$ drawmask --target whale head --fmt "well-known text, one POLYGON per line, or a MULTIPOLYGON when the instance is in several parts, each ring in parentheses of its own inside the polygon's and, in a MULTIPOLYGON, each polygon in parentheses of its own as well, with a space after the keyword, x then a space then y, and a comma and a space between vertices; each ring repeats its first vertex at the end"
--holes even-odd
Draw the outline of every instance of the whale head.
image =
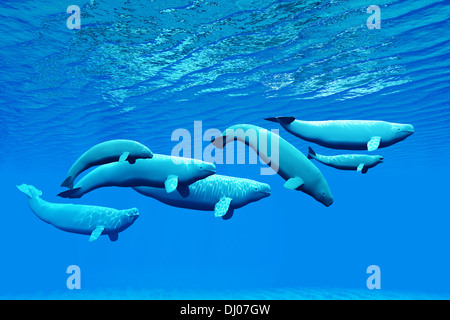
POLYGON ((257 201, 263 198, 270 196, 271 192, 271 189, 269 184, 256 182, 251 187, 251 193, 250 197, 252 202, 257 201))
POLYGON ((309 194, 315 199, 319 202, 328 207, 332 205, 334 201, 332 194, 327 182, 323 177, 318 177, 320 178, 315 181, 313 188, 308 188, 308 190, 303 190, 308 194, 309 194))
POLYGON ((129 225, 131 225, 139 216, 139 211, 137 208, 134 208, 130 209, 122 210, 124 224, 129 225))
POLYGON ((143 146, 143 148, 141 150, 141 158, 149 158, 147 159, 153 158, 153 152, 149 149, 147 147, 143 146))
POLYGON ((133 144, 126 143, 128 144, 126 145, 130 154, 127 159, 129 161, 131 160, 130 164, 131 163, 135 163, 133 162, 137 159, 148 159, 153 158, 154 155, 152 151, 146 146, 136 141, 130 140, 116 140, 119 141, 127 141, 125 142, 133 141, 133 144))
POLYGON ((394 134, 393 140, 395 140, 395 142, 398 142, 403 140, 414 133, 414 127, 410 124, 394 124, 393 131, 393 136, 394 134))
POLYGON ((215 164, 198 160, 194 159, 193 160, 195 164, 195 169, 197 172, 197 178, 199 179, 203 179, 207 177, 216 173, 216 168, 215 164))

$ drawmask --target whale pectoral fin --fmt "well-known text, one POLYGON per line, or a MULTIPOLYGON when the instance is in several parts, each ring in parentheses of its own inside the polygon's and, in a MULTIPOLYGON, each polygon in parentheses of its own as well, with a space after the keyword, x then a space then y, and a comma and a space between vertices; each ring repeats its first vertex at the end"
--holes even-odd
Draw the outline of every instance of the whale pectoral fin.
POLYGON ((357 167, 357 171, 360 172, 362 171, 364 167, 364 163, 363 163, 359 164, 359 166, 357 167))
POLYGON ((232 199, 230 198, 224 197, 217 203, 216 204, 214 210, 215 217, 221 217, 225 216, 228 211, 229 211, 229 207, 231 203, 232 199))
POLYGON ((190 194, 190 190, 188 185, 182 184, 178 184, 177 189, 177 190, 182 197, 185 198, 189 196, 190 194))
POLYGON ((379 146, 381 141, 381 137, 377 136, 373 137, 372 137, 370 141, 367 144, 368 151, 373 151, 377 149, 378 149, 379 146))
POLYGON ((291 178, 285 182, 284 187, 290 190, 294 190, 298 188, 299 187, 304 184, 304 182, 301 178, 295 177, 296 178, 291 178))
POLYGON ((108 234, 108 235, 111 241, 117 241, 118 239, 118 233, 112 233, 108 234))
POLYGON ((97 226, 93 231, 90 236, 89 241, 90 242, 97 240, 99 236, 100 236, 105 228, 104 226, 97 226))
POLYGON ((222 217, 223 220, 228 220, 232 218, 234 211, 234 209, 230 207, 225 215, 223 216, 222 217))
POLYGON ((170 193, 177 189, 178 183, 178 177, 176 176, 170 175, 165 182, 165 188, 167 193, 170 193))
POLYGON ((126 161, 128 157, 130 154, 129 152, 123 152, 119 159, 119 163, 120 162, 126 161))

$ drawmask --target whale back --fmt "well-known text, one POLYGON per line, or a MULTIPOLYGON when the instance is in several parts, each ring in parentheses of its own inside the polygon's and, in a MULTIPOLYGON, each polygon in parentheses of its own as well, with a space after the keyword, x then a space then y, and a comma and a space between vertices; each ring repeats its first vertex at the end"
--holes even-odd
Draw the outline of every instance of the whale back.
POLYGON ((408 124, 403 124, 374 120, 338 120, 316 121, 309 121, 295 120, 289 123, 279 120, 280 124, 290 133, 304 140, 316 143, 329 148, 351 150, 366 150, 368 142, 375 137, 379 137, 381 141, 379 147, 386 147, 405 139, 414 132, 414 128, 408 124))
POLYGON ((305 180, 311 180, 322 175, 318 168, 313 164, 307 158, 303 153, 277 134, 257 126, 246 124, 238 124, 228 128, 223 133, 226 138, 226 143, 236 140, 244 143, 253 149, 264 162, 269 165, 282 177, 287 180, 293 177, 298 176, 305 180))
POLYGON ((178 177, 178 182, 182 184, 189 184, 213 174, 215 165, 195 159, 191 159, 154 154, 152 159, 138 159, 132 164, 126 161, 115 162, 102 165, 96 168, 83 177, 75 186, 73 190, 64 191, 58 195, 64 197, 79 197, 86 193, 101 187, 116 186, 123 187, 146 186, 164 188, 164 184, 168 177, 173 175, 178 177))
POLYGON ((266 196, 262 191, 270 191, 270 186, 253 180, 226 176, 218 175, 213 175, 198 181, 188 186, 188 191, 184 193, 181 188, 169 194, 160 188, 148 187, 134 187, 133 189, 146 196, 154 198, 159 201, 172 206, 184 208, 210 211, 214 211, 215 205, 224 197, 233 199, 230 205, 233 208, 239 208, 251 202, 256 201, 266 196))
POLYGON ((35 212, 38 216, 46 216, 45 221, 51 224, 57 228, 64 231, 81 234, 91 234, 94 229, 98 226, 104 226, 104 234, 114 233, 118 233, 129 227, 139 216, 139 212, 136 208, 121 210, 113 208, 97 206, 72 204, 66 204, 45 202, 39 209, 39 214, 35 212))
MULTIPOLYGON (((293 182, 293 185, 303 183, 297 189, 302 191, 310 195, 320 202, 327 206, 331 205, 333 201, 330 189, 326 180, 318 168, 301 152, 291 144, 282 138, 277 134, 260 127, 248 124, 239 124, 230 127, 223 132, 221 139, 214 139, 213 144, 217 147, 222 147, 228 143, 237 140, 246 144, 254 150, 266 164, 270 165, 281 177, 289 182, 293 182)), ((288 183, 290 189, 290 184, 288 183)))
POLYGON ((94 166, 110 163, 119 160, 121 156, 125 153, 127 154, 127 159, 129 162, 133 162, 137 159, 145 159, 153 157, 153 153, 145 145, 133 140, 117 139, 100 143, 92 147, 81 155, 74 163, 69 170, 66 178, 61 185, 62 186, 72 188, 74 181, 80 173, 94 166))

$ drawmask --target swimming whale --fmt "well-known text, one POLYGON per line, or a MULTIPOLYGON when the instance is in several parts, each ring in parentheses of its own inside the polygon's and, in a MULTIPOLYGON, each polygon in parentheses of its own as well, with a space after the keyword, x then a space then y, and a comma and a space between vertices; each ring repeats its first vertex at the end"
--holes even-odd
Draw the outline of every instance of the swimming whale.
POLYGON ((119 233, 131 226, 140 214, 137 208, 122 210, 98 206, 50 203, 40 198, 43 192, 30 185, 23 184, 17 187, 20 191, 27 195, 28 205, 37 217, 61 230, 73 233, 90 235, 89 241, 91 242, 97 239, 101 235, 108 235, 111 241, 116 241, 119 233))
POLYGON ((80 173, 94 166, 108 163, 120 160, 126 160, 133 164, 137 158, 152 158, 153 154, 147 147, 138 142, 131 140, 118 139, 116 140, 112 140, 100 143, 94 146, 81 155, 74 163, 69 170, 66 178, 61 185, 63 187, 73 188, 73 182, 80 173))
POLYGON ((148 186, 152 187, 165 188, 168 193, 172 192, 177 188, 178 184, 187 185, 204 178, 215 173, 215 164, 204 162, 196 159, 192 159, 155 154, 152 159, 136 159, 135 163, 131 164, 126 161, 121 161, 105 164, 96 168, 83 177, 75 186, 72 190, 68 190, 57 194, 64 198, 78 198, 91 191, 101 187, 115 186, 122 187, 148 186))
POLYGON ((355 170, 364 174, 367 173, 368 169, 372 168, 378 164, 383 162, 383 157, 379 155, 373 155, 375 156, 360 154, 349 154, 330 156, 326 156, 315 153, 313 149, 309 146, 308 159, 314 159, 328 166, 343 170, 355 170))
POLYGON ((208 211, 214 211, 215 217, 221 217, 226 220, 232 217, 234 210, 242 207, 252 202, 257 201, 270 195, 270 186, 267 184, 248 179, 219 175, 213 175, 189 185, 184 189, 180 188, 176 191, 169 194, 160 188, 148 187, 134 187, 133 189, 142 194, 154 198, 163 203, 176 207, 208 211))
POLYGON ((222 136, 214 138, 212 142, 217 148, 222 149, 226 144, 235 140, 241 141, 253 149, 265 163, 270 165, 273 168, 277 168, 277 172, 282 178, 286 180, 284 187, 290 190, 299 190, 309 195, 327 207, 333 203, 333 197, 327 182, 322 174, 316 166, 301 152, 288 142, 279 136, 263 128, 248 124, 238 124, 230 127, 222 132, 222 136), (279 155, 274 157, 275 152, 279 155))
POLYGON ((356 150, 364 150, 373 151, 379 148, 387 147, 405 139, 414 133, 414 127, 410 124, 393 123, 382 121, 360 120, 340 120, 318 121, 305 121, 297 120, 293 117, 273 117, 264 119, 266 120, 280 123, 282 127, 292 134, 304 140, 318 144, 322 146, 335 149, 356 150))

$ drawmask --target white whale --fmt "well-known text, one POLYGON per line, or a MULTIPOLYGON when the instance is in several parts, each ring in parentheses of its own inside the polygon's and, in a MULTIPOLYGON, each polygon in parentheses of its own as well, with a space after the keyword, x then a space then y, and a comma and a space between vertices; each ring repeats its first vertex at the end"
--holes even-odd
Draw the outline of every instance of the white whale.
POLYGON ((188 185, 215 173, 215 164, 204 162, 196 159, 192 159, 155 154, 152 159, 137 159, 133 165, 126 161, 121 161, 105 164, 96 168, 83 177, 75 186, 72 190, 68 190, 60 193, 57 195, 66 198, 78 198, 91 191, 99 188, 112 186, 123 187, 148 186, 152 187, 165 188, 168 193, 172 192, 180 185, 188 185))
POLYGON ((383 157, 379 155, 352 154, 347 154, 331 156, 326 156, 315 153, 313 149, 309 146, 308 159, 314 159, 323 164, 332 167, 342 170, 355 170, 364 174, 367 173, 368 169, 372 168, 378 164, 383 162, 383 157))
POLYGON ((364 150, 373 151, 379 148, 387 147, 405 139, 414 133, 414 127, 410 124, 391 123, 383 121, 361 120, 340 120, 318 121, 305 121, 297 120, 293 117, 276 117, 264 119, 266 120, 280 123, 282 127, 292 134, 302 139, 328 148, 350 150, 364 150))
POLYGON ((80 173, 94 166, 108 163, 120 160, 126 160, 131 163, 134 163, 137 158, 152 158, 153 154, 147 147, 138 142, 131 140, 118 139, 116 140, 112 140, 100 143, 94 146, 81 155, 74 163, 68 171, 66 179, 62 182, 61 186, 73 189, 73 182, 80 173))
POLYGON ((211 140, 216 147, 221 149, 228 143, 237 140, 243 142, 256 151, 259 156, 266 164, 270 164, 271 168, 277 168, 277 172, 282 178, 286 180, 284 187, 290 190, 299 190, 309 195, 327 207, 333 203, 333 197, 327 182, 322 174, 316 166, 301 152, 291 144, 279 136, 263 128, 248 124, 238 124, 230 127, 223 131, 221 136, 211 140), (272 156, 278 152, 278 157, 272 156))
POLYGON ((40 198, 43 192, 30 185, 23 184, 16 187, 22 192, 27 195, 28 205, 37 217, 61 230, 73 233, 90 235, 89 241, 94 241, 101 235, 108 235, 111 241, 118 240, 118 234, 132 225, 139 215, 139 211, 135 208, 124 210, 119 210, 111 208, 97 206, 50 203, 40 198))
POLYGON ((180 188, 176 191, 169 194, 160 188, 148 187, 134 187, 133 189, 142 194, 154 198, 163 203, 176 207, 208 211, 214 211, 216 217, 221 217, 224 219, 228 219, 232 217, 234 210, 242 207, 252 202, 257 201, 270 195, 270 186, 267 184, 248 179, 218 175, 213 175, 198 181, 184 188, 180 188))

